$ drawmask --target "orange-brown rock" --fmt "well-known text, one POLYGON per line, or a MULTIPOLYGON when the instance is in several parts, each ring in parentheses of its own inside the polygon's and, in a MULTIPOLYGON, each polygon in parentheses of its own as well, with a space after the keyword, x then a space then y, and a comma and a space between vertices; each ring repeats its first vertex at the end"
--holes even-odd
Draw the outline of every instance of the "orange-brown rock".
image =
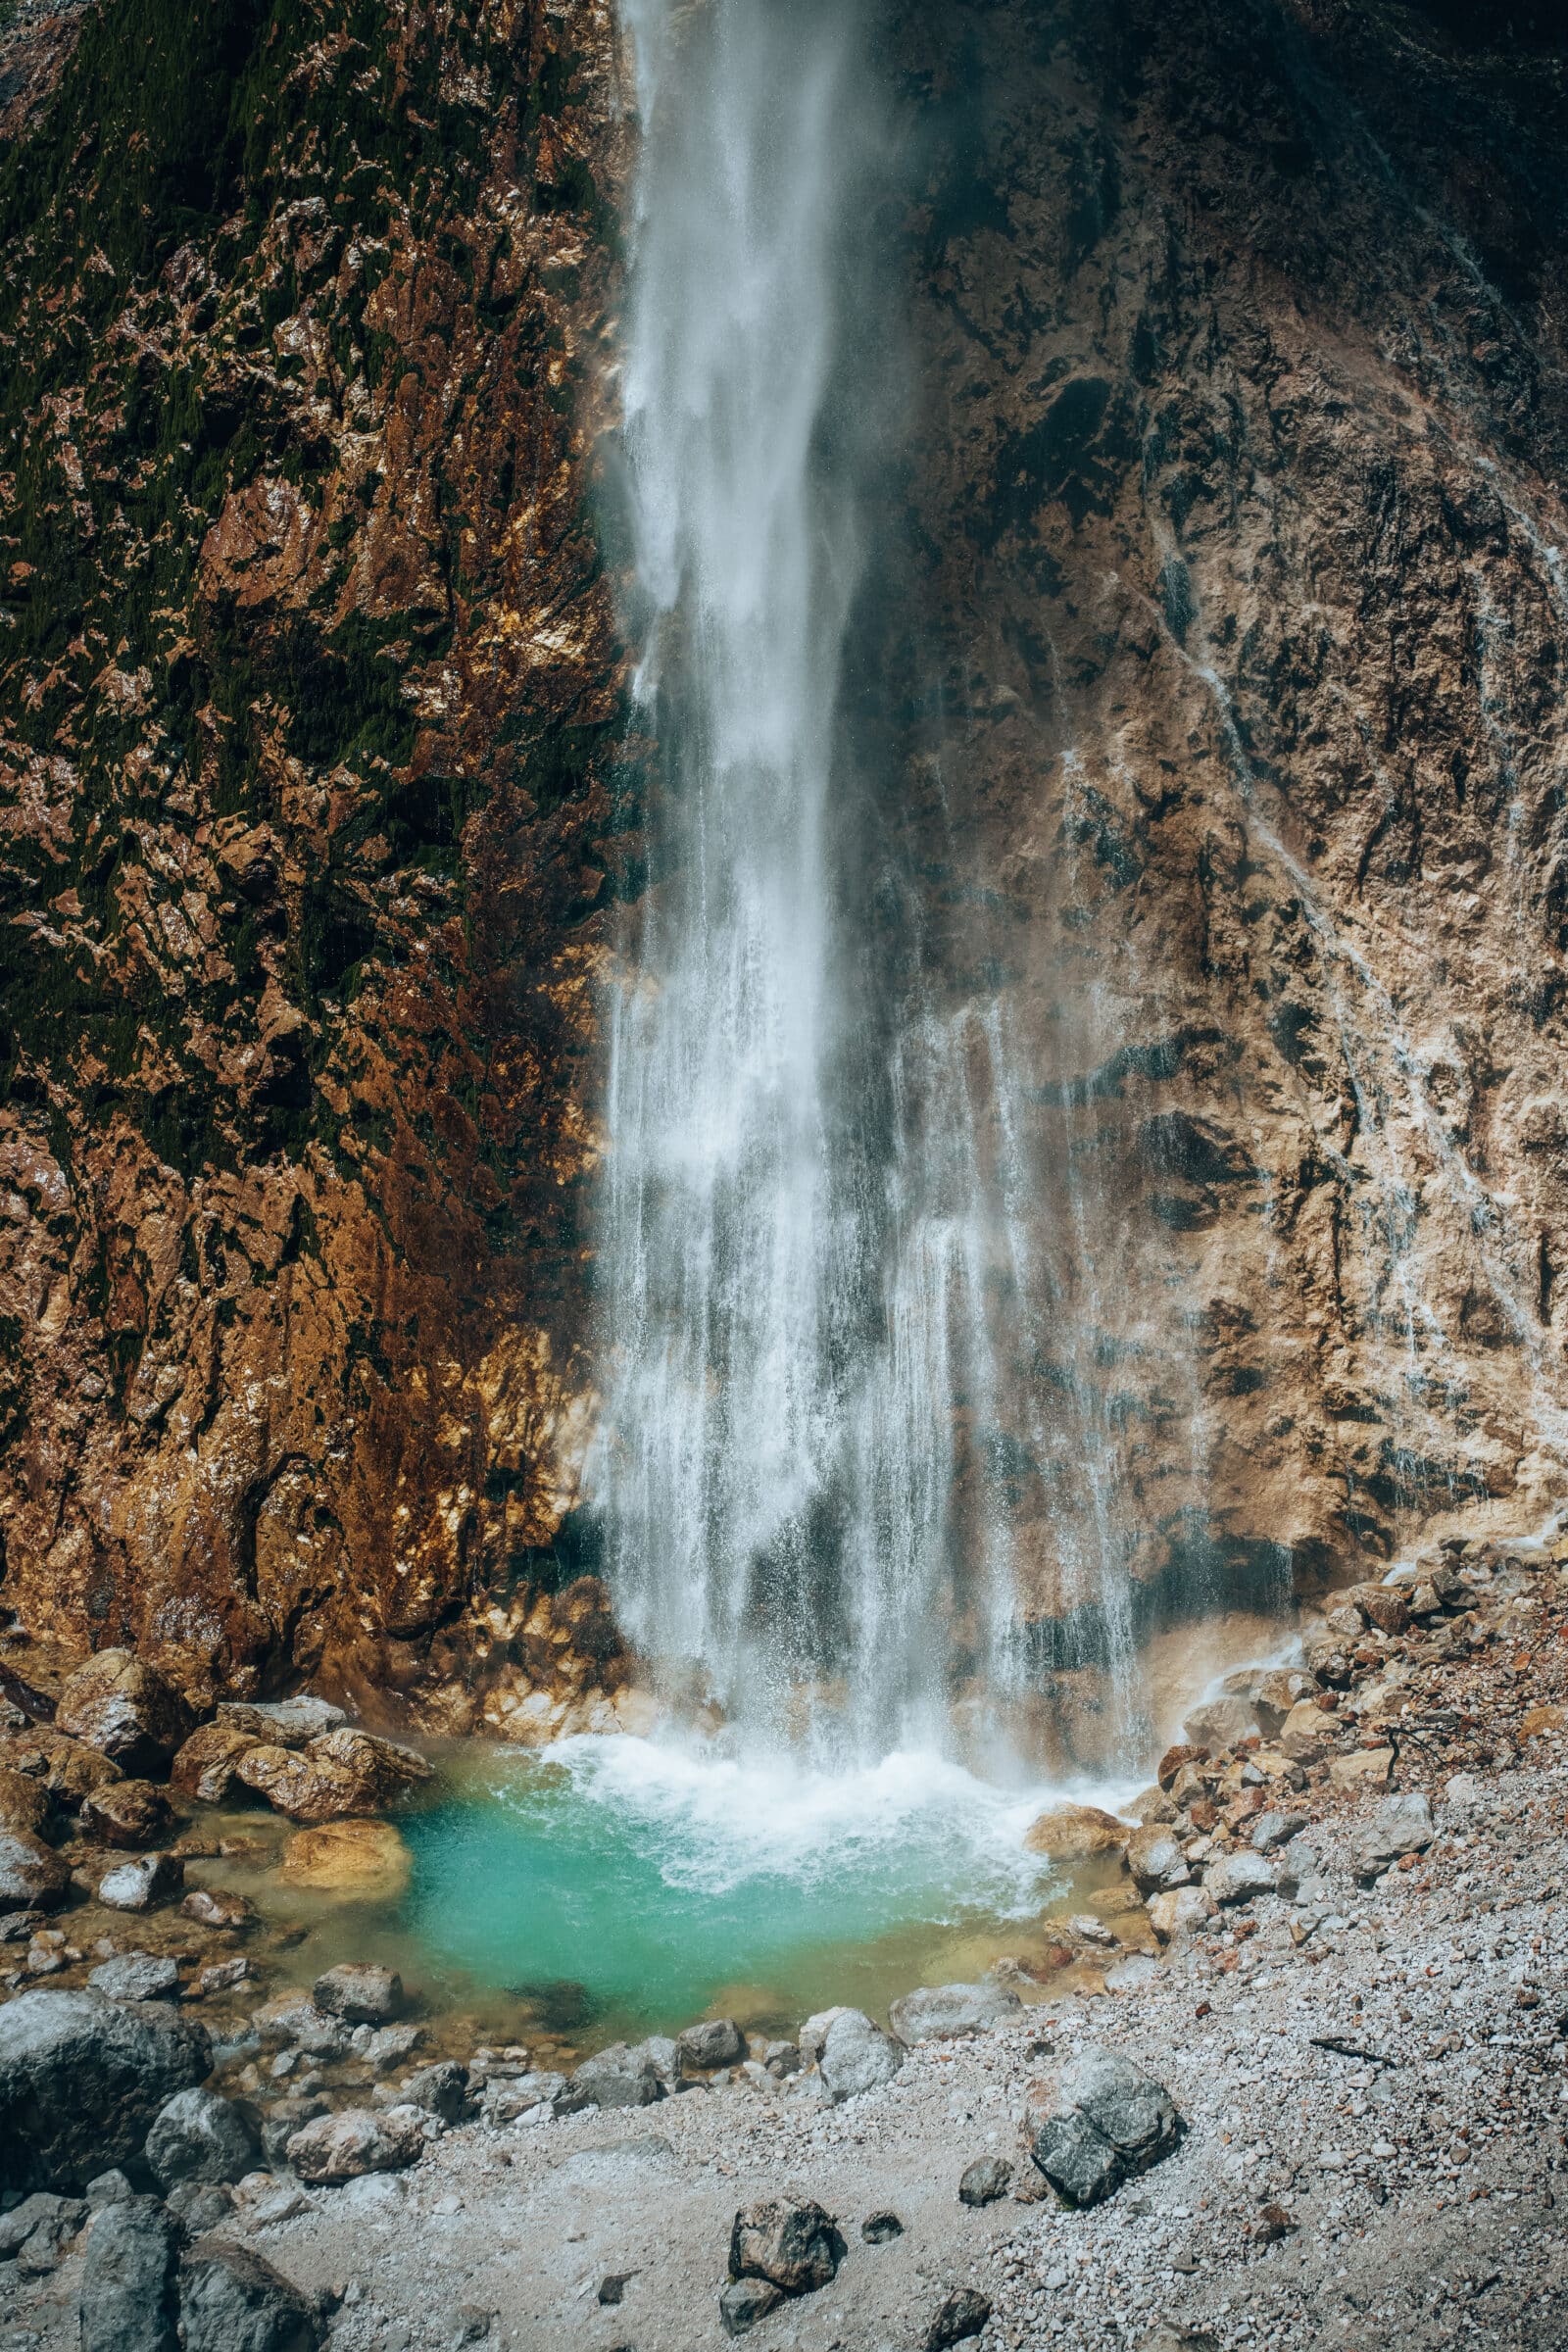
POLYGON ((79 1811, 82 1829, 88 1837, 109 1845, 128 1849, 138 1849, 158 1844, 172 1825, 172 1810, 163 1788, 143 1780, 122 1780, 106 1784, 86 1796, 79 1811))
POLYGON ((48 1792, 38 1781, 8 1766, 0 1766, 0 1827, 24 1830, 38 1838, 48 1838, 52 1809, 48 1792))
POLYGON ((291 1819, 309 1823, 322 1823, 354 1815, 368 1815, 386 1809, 430 1776, 429 1764, 411 1750, 365 1732, 344 1727, 313 1739, 301 1751, 264 1744, 249 1746, 235 1765, 235 1778, 291 1819))
POLYGON ((181 1915, 199 1925, 216 1930, 242 1931, 255 1925, 258 1916, 253 1905, 242 1894, 229 1890, 198 1888, 185 1895, 180 1906, 181 1915))
POLYGON ((141 1658, 127 1650, 115 1648, 100 1651, 69 1678, 61 1693, 55 1717, 56 1730, 112 1758, 125 1773, 134 1774, 164 1768, 191 1730, 190 1710, 176 1690, 141 1658))
POLYGON ((222 1720, 200 1727, 180 1747, 171 1765, 171 1786, 182 1794, 207 1804, 220 1805, 229 1797, 240 1759, 260 1742, 258 1736, 222 1720))
POLYGON ((1026 1849, 1062 1862, 1121 1855, 1131 1834, 1128 1826, 1102 1810, 1089 1805, 1066 1805, 1041 1814, 1030 1826, 1023 1838, 1026 1849))
POLYGON ((1169 1747, 1160 1758, 1156 1770, 1156 1779, 1160 1788, 1168 1791, 1185 1766, 1203 1763, 1206 1759, 1207 1751, 1205 1747, 1188 1742, 1178 1742, 1169 1747))
POLYGON ((362 1899, 392 1899, 405 1889, 413 1863, 406 1843, 392 1824, 376 1821, 340 1821, 297 1832, 287 1842, 280 1867, 282 1879, 293 1885, 362 1899))
POLYGON ((75 1809, 90 1791, 122 1778, 120 1767, 108 1756, 46 1726, 36 1726, 0 1741, 0 1764, 39 1783, 66 1809, 75 1809))

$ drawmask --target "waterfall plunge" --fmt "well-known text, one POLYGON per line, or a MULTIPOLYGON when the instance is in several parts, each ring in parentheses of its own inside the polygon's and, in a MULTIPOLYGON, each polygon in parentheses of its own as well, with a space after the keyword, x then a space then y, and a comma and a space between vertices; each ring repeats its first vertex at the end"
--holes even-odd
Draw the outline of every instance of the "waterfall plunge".
POLYGON ((660 758, 649 795, 649 888, 628 926, 612 1011, 602 1260, 604 1421, 593 1473, 617 1612, 672 1697, 716 1704, 755 1739, 810 1736, 841 1753, 946 1742, 949 1700, 964 1686, 1000 1697, 1023 1679, 996 1407, 1001 1380, 1036 1351, 1027 1201, 1001 1005, 942 1003, 922 964, 920 900, 839 723, 841 678, 862 564, 859 514, 896 412, 878 356, 894 340, 876 310, 872 222, 890 142, 858 46, 858 11, 840 0, 626 0, 642 118, 623 376, 624 460, 636 579, 627 616, 642 650, 635 687, 660 758))

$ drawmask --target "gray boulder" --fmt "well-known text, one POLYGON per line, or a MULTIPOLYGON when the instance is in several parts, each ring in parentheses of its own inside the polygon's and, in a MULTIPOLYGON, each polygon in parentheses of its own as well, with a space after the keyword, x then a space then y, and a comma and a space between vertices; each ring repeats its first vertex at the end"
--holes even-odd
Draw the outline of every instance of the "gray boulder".
POLYGON ((1177 2145, 1184 2127, 1167 2090, 1121 2054, 1104 2050, 1088 2052, 1062 2070, 1057 2112, 1041 2127, 1034 2143, 1033 2160, 1066 2204, 1080 2208, 1101 2202, 1130 2178, 1147 2170, 1177 2145))
POLYGON ((1263 1854, 1252 1851, 1241 1851, 1223 1855, 1208 1864, 1203 1873, 1202 1884, 1204 1889, 1216 1903, 1223 1905, 1239 1904, 1275 1890, 1278 1883, 1275 1865, 1263 1854))
POLYGON ((317 2094, 289 2094, 273 2102, 264 2115, 260 2131, 263 2150, 268 2164, 275 2168, 287 2162, 287 2142, 307 2125, 327 2112, 327 2102, 317 2094))
POLYGON ((1269 1810, 1259 1815, 1254 1821, 1250 1834, 1250 1843, 1258 1853, 1267 1853, 1286 1845, 1307 1826, 1306 1816, 1299 1813, 1269 1810))
POLYGON ((955 2290, 946 2297, 933 2317, 924 2339, 923 2352, 949 2352, 950 2347, 980 2335, 992 2316, 991 2300, 977 2289, 967 2287, 955 2290))
POLYGON ((834 2218, 813 2201, 782 2199, 762 2199, 735 2213, 729 2254, 730 2278, 761 2278, 788 2295, 802 2294, 822 2287, 834 2279, 846 2249, 834 2218))
POLYGON ((318 2009, 310 1997, 294 1993, 270 2001, 255 2014, 253 2022, 264 2045, 276 2048, 296 2047, 312 2057, 343 2057, 353 2048, 352 2030, 345 2021, 318 2009))
POLYGON ((732 2337, 744 2334, 769 2314, 783 2299, 781 2289, 765 2280, 748 2278, 730 2280, 721 2291, 719 2298, 720 2321, 725 2333, 732 2337))
POLYGON ((419 2070, 401 2086, 398 2096, 401 2103, 412 2105, 438 2117, 450 2127, 459 2124, 467 2112, 469 2081, 467 2068, 456 2060, 435 2061, 419 2070))
POLYGON ((0 2217, 0 2259, 11 2260, 21 2257, 36 2238, 33 2261, 25 2267, 33 2269, 52 2268, 60 2253, 83 2226, 90 2210, 85 2201, 49 2192, 34 2192, 0 2217))
POLYGON ((553 2107, 566 2099, 568 2090, 566 2079, 557 2072, 537 2070, 519 2078, 492 2081, 486 2084, 483 2094, 483 2112, 490 2121, 500 2124, 512 2122, 547 2104, 553 2107))
POLYGON ((1129 1869, 1140 1893, 1147 1897, 1187 1885, 1191 1878, 1191 1872, 1177 1838, 1166 1825, 1151 1825, 1136 1831, 1128 1840, 1126 1856, 1129 1869))
POLYGON ((701 2022, 685 2028, 676 2038, 675 2047, 681 2065, 704 2073, 738 2064, 748 2055, 746 2039, 737 2024, 728 2018, 701 2022))
POLYGON ((1006 2160, 993 2157, 975 2159, 965 2169, 960 2179, 957 2192, 960 2203, 970 2207, 984 2207, 1006 2196, 1012 2179, 1012 2167, 1006 2160))
POLYGON ((211 2070, 211 2046, 205 2030, 164 2005, 121 2003, 88 1991, 36 1989, 0 2006, 0 2186, 74 2185, 140 2156, 152 2120, 172 2095, 202 2081, 211 2070))
POLYGON ((109 2204, 125 2201, 136 2193, 125 2174, 118 2169, 111 2169, 88 2180, 84 2193, 90 2211, 95 2212, 109 2204))
POLYGON ((165 2191, 183 2180, 206 2185, 235 2181, 255 2166, 258 2142, 253 2128, 237 2106, 212 2090, 196 2086, 179 2092, 163 2107, 149 2131, 145 2145, 146 2162, 165 2191))
POLYGON ((147 1852, 112 1868, 98 1884, 98 1899, 108 1907, 137 1913, 179 1891, 183 1884, 183 1861, 170 1852, 147 1852))
POLYGON ((393 2107, 379 2114, 365 2108, 346 2108, 307 2124, 290 2137, 286 2146, 287 2161, 304 2181, 328 2186, 371 2173, 385 2173, 404 2169, 424 2153, 424 2110, 393 2107))
POLYGON ((314 2311, 307 2298, 272 2267, 250 2250, 221 2239, 204 2238, 192 2247, 182 2267, 180 2281, 180 2326, 184 2352, 317 2352, 320 2334, 314 2311))
POLYGON ((1433 1842, 1435 1828, 1428 1799, 1421 1791, 1408 1791, 1386 1799, 1352 1840, 1351 1857, 1354 1873, 1363 1879, 1377 1876, 1406 1854, 1424 1851, 1433 1842))
POLYGON ((653 2057, 644 2045, 633 2046, 613 2044, 579 2064, 573 2071, 566 2091, 557 2104, 564 2112, 573 2112, 591 2105, 607 2108, 637 2107, 652 2104, 664 2094, 664 2085, 653 2057))
POLYGON ((225 2184, 182 2180, 174 2184, 166 2197, 167 2209, 177 2221, 187 2238, 194 2239, 221 2227, 234 2211, 233 2191, 225 2184))
POLYGON ((111 1999, 133 2001, 178 1997, 179 1980, 177 1964, 170 1956, 131 1951, 98 1965, 87 1979, 89 1988, 111 1999))
POLYGON ((71 1871, 63 1857, 28 1829, 0 1827, 0 1913, 56 1910, 63 1904, 71 1887, 71 1871))
POLYGON ((181 2232, 177 2222, 151 2197, 132 2196, 104 2207, 94 2219, 88 2237, 79 2307, 80 2352, 177 2352, 177 2266, 181 2232))
POLYGON ((312 1998, 317 2009, 354 2024, 383 2025, 396 2018, 404 2006, 404 1988, 398 1972, 369 1963, 347 1963, 325 1972, 314 1984, 312 1998))
POLYGON ((1018 1995, 998 1982, 921 1987, 892 2003, 889 2022, 898 2040, 908 2046, 930 2039, 975 2034, 1017 2020, 1023 2009, 1018 1995))
POLYGON ((881 2032, 867 2016, 854 2009, 841 2009, 834 2017, 822 2042, 818 2062, 821 2082, 834 2105, 889 2082, 904 2064, 905 2045, 881 2032))

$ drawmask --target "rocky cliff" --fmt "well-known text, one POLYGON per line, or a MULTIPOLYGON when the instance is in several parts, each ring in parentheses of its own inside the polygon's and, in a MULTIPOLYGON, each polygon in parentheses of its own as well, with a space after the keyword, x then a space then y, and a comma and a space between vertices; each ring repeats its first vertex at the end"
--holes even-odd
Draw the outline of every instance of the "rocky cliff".
MULTIPOLYGON (((0 826, 4 826, 0 1598, 37 1641, 139 1643, 189 1681, 251 1690, 302 1671, 460 1729, 562 1651, 613 1661, 614 1636, 590 1592, 554 1618, 547 1595, 578 1567, 572 1509, 590 1417, 588 1198, 598 1095, 593 979, 613 902, 639 887, 612 595, 589 492, 612 374, 622 125, 609 0, 217 0, 196 19, 162 0, 112 0, 80 15, 32 7, 6 36, 0 451, 0 826)), ((931 985, 983 1035, 1048 1286, 970 1458, 1004 1459, 1034 1617, 1069 1620, 1095 1591, 1086 1551, 1127 1563, 1144 1592, 1274 1592, 1499 1507, 1515 1526, 1563 1494, 1567 1240, 1564 456, 1564 42, 1546 12, 1490 26, 1457 6, 892 0, 885 31, 905 106, 909 416, 858 647, 858 701, 878 717, 890 825, 931 886, 931 985)))

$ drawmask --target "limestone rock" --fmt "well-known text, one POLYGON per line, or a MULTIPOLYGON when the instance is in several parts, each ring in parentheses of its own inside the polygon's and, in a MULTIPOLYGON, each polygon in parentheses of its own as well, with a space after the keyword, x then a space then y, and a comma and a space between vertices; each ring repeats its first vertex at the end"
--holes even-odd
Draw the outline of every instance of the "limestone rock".
POLYGON ((309 1741, 342 1726, 346 1720, 344 1709, 322 1698, 305 1692, 283 1700, 246 1703, 225 1700, 217 1710, 217 1725, 257 1743, 269 1743, 288 1748, 305 1746, 309 1741))
POLYGON ((1234 1747, 1244 1740, 1259 1734, 1260 1726, 1255 1711, 1250 1701, 1236 1694, 1222 1694, 1196 1707, 1187 1716, 1184 1726, 1184 1738, 1187 1743, 1214 1754, 1234 1747))
POLYGON ((996 1981, 919 1988, 892 2002, 889 2023, 897 2039, 908 2047, 927 2040, 969 2035, 990 2031, 1022 2016, 1022 2004, 1016 1992, 996 1981))
POLYGON ((133 1951, 121 1954, 90 1971, 87 1988, 108 1998, 125 2001, 178 1998, 179 1979, 177 1963, 170 1956, 133 1951))
POLYGON ((301 1749, 260 1743, 247 1749, 235 1762, 235 1778, 289 1817, 302 1823, 318 1824, 384 1810, 430 1777, 431 1767, 414 1751, 367 1732, 341 1727, 310 1739, 301 1749))
POLYGON ((22 1828, 0 1829, 0 1913, 58 1910, 72 1887, 70 1868, 63 1858, 40 1838, 22 1828))
POLYGON ((1167 2090, 1121 2053, 1091 2049, 1062 2069, 1055 2112, 1041 2125, 1033 2144, 1034 2161, 1066 2204, 1081 2207, 1100 2203, 1129 2178, 1147 2170, 1176 2146, 1184 2127, 1167 2090))
POLYGON ((202 2081, 211 2068, 210 2040, 200 2026, 171 2012, 166 2004, 125 2005, 87 1991, 37 1990, 23 1993, 0 2008, 0 2186, 29 2185, 41 2180, 65 2187, 141 2156, 145 2135, 156 2114, 173 2094, 202 2081))
POLYGON ((199 1925, 216 1930, 236 1931, 249 1929, 256 1924, 257 1915, 253 1905, 241 1894, 228 1890, 197 1888, 185 1895, 180 1906, 181 1915, 199 1925))
POLYGON ((740 2063, 746 2057, 747 2046, 744 2034, 732 2019, 705 2021, 686 2028, 674 2039, 679 2065, 706 2072, 740 2063))
POLYGON ((1191 1874, 1179 1841, 1166 1828, 1147 1827, 1134 1833, 1127 1842, 1126 1854, 1129 1870, 1140 1892, 1148 1896, 1189 1884, 1191 1874))
POLYGON ((166 2192, 181 2180, 205 2185, 233 2182, 254 2167, 258 2138, 249 2121, 233 2102, 205 2087, 196 2086, 176 2093, 159 2112, 148 2132, 144 2150, 148 2167, 166 2192))
POLYGON ((834 2218, 812 2201, 771 2197, 738 2210, 733 2220, 729 2254, 730 2278, 762 2278, 790 2296, 823 2287, 835 2278, 846 2249, 834 2218))
POLYGON ((1114 1856, 1122 1851, 1129 1834, 1127 1826, 1100 1808, 1086 1805, 1059 1806, 1038 1816, 1024 1836, 1025 1849, 1060 1862, 1114 1856))
POLYGON ((994 2157, 982 2157, 970 2162, 960 2177, 957 2193, 959 2202, 970 2207, 984 2207, 1006 2196, 1012 2179, 1012 2165, 1005 2160, 994 2157))
POLYGON ((269 2263, 251 2250, 222 2238, 203 2237, 190 2248, 180 2269, 179 2317, 183 2352, 317 2352, 320 2337, 315 2313, 308 2299, 269 2263))
POLYGON ((165 1850, 141 1854, 111 1869, 98 1884, 98 1900, 111 1909, 140 1912, 178 1892, 183 1884, 183 1863, 177 1856, 165 1850))
POLYGON ((180 2236, 178 2224, 151 2197, 127 2195, 99 2210, 88 2235, 79 2305, 79 2352, 178 2352, 176 2280, 180 2236))
POLYGON ((172 1809, 161 1788, 145 1780, 123 1779, 106 1784, 86 1795, 79 1810, 82 1829, 88 1837, 114 1847, 136 1849, 155 1845, 168 1834, 172 1822, 172 1809))
POLYGON ((1247 1902, 1259 1895, 1274 1892, 1278 1884, 1278 1866, 1262 1852, 1240 1851, 1222 1855, 1205 1865, 1202 1881, 1203 1890, 1219 1905, 1232 1905, 1247 1902))
POLYGON ((112 1758, 124 1772, 139 1776, 164 1768, 192 1729, 190 1710, 180 1693, 132 1651, 106 1649, 98 1652, 65 1682, 56 1709, 55 1729, 112 1758))
POLYGON ((1306 1827, 1306 1816, 1299 1813, 1270 1810, 1258 1815, 1249 1829, 1249 1842, 1258 1853, 1269 1853, 1287 1844, 1306 1827))
POLYGON ((333 2184, 368 2174, 400 2171, 418 2159, 424 2147, 421 2126, 394 2108, 378 2112, 363 2108, 345 2108, 307 2124, 289 2138, 286 2151, 289 2163, 302 2180, 314 2184, 333 2184))
POLYGON ((1203 1886, 1191 1886, 1152 1897, 1149 1906, 1149 1916, 1157 1936, 1164 1941, 1199 1933, 1215 1914, 1216 1906, 1214 1898, 1203 1886))
POLYGON ((1357 1829, 1352 1845, 1352 1866, 1357 1876, 1371 1879, 1406 1854, 1423 1852, 1432 1843, 1435 1832, 1429 1801, 1421 1791, 1408 1791, 1390 1798, 1380 1806, 1369 1822, 1357 1829))
POLYGON ((294 1885, 369 1900, 392 1900, 403 1891, 412 1870, 412 1858, 405 1841, 393 1824, 374 1821, 343 1821, 304 1830, 288 1839, 280 1865, 280 1877, 294 1885))
POLYGON ((655 2103, 665 2091, 658 2068, 644 2046, 630 2047, 624 2043, 612 2045, 578 2064, 570 2077, 567 2098, 562 2103, 569 2109, 592 2105, 608 2108, 637 2107, 655 2103))
POLYGON ((353 2048, 352 2030, 346 2021, 317 2009, 313 2001, 303 1994, 289 1993, 271 2000, 257 2011, 252 2022, 265 2046, 281 2048, 293 2046, 313 2057, 340 2057, 353 2048))
POLYGON ((1387 1636, 1397 1636, 1407 1629, 1410 1613, 1406 1599, 1398 1588, 1378 1583, 1365 1583, 1352 1588, 1340 1597, 1355 1606, 1367 1623, 1387 1636))
POLYGON ((438 2117, 450 2127, 459 2124, 467 2112, 469 2088, 469 2069, 455 2060, 441 2060, 420 2069, 402 2085, 399 2094, 400 2102, 418 2107, 438 2117))
POLYGON ((825 2033, 817 2062, 822 2084, 834 2105, 887 2083, 904 2064, 905 2046, 880 2031, 866 2015, 852 2008, 839 2009, 825 2033))
POLYGON ((383 2025, 398 2016, 405 2002, 401 1977, 394 1971, 372 1963, 339 1964, 317 1979, 312 1992, 317 2009, 356 2024, 383 2025))
POLYGON ((68 1738, 54 1727, 36 1725, 0 1742, 0 1764, 39 1784, 62 1808, 74 1811, 91 1790, 122 1777, 120 1767, 108 1756, 80 1741, 68 1738))
POLYGON ((930 2323, 923 2340, 923 2352, 950 2352, 951 2347, 980 2335, 990 2320, 993 2306, 990 2299, 978 2288, 964 2287, 951 2291, 939 2306, 930 2323))
POLYGON ((1395 1760, 1394 1749, 1387 1747, 1357 1749, 1347 1755, 1334 1756, 1330 1759, 1329 1773, 1332 1786, 1343 1788, 1378 1788, 1387 1786, 1395 1760))

